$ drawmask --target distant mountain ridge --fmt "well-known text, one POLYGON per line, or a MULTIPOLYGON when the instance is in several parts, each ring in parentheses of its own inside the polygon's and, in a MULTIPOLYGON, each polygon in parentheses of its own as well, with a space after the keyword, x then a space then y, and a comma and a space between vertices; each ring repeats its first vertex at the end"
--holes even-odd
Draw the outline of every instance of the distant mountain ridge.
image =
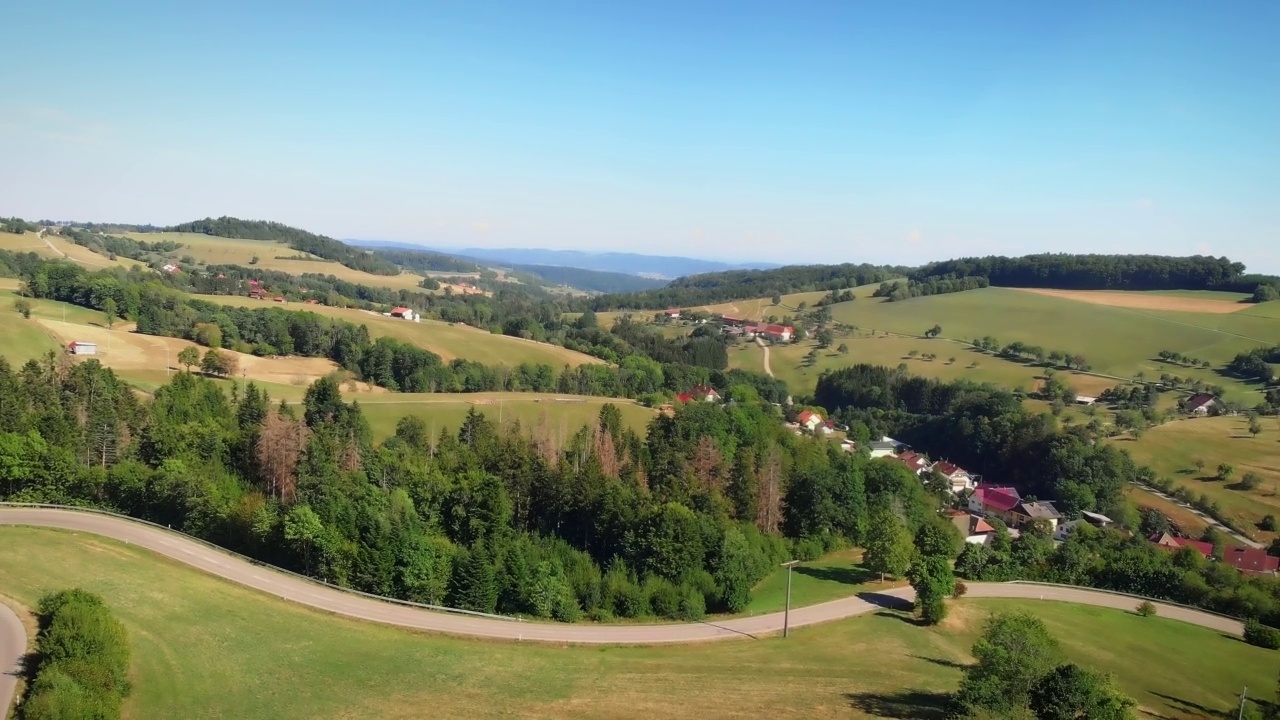
POLYGON ((366 247, 426 250, 484 261, 501 265, 531 265, 565 267, 658 278, 672 279, 685 276, 739 269, 776 269, 780 264, 759 262, 733 263, 676 256, 664 256, 622 252, 607 252, 595 253, 586 251, 512 248, 454 248, 426 247, 403 242, 370 240, 346 240, 349 244, 366 247))

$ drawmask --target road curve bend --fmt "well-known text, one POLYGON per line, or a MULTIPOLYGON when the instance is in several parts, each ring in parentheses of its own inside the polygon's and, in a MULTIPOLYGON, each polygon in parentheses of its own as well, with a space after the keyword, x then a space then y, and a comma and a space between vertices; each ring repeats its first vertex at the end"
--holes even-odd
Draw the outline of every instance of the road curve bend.
POLYGON ((26 652, 27 644, 26 632, 22 622, 16 613, 6 605, 0 602, 0 718, 7 717, 14 700, 18 682, 22 672, 22 659, 26 652))
MULTIPOLYGON (((163 528, 110 515, 74 510, 42 508, 0 508, 0 525, 19 525, 54 528, 94 534, 139 546, 205 572, 293 602, 338 615, 407 628, 469 637, 568 644, 640 645, 682 643, 768 635, 783 630, 783 613, 693 623, 665 624, 602 625, 529 622, 454 614, 401 605, 346 591, 267 568, 163 528)), ((1081 588, 1001 583, 968 583, 967 597, 1039 599, 1132 610, 1138 601, 1132 597, 1081 588)), ((793 609, 790 614, 790 626, 801 627, 869 613, 888 606, 908 606, 914 596, 910 587, 891 589, 793 609)), ((1187 608, 1157 603, 1159 615, 1238 635, 1243 629, 1238 621, 1187 608)))

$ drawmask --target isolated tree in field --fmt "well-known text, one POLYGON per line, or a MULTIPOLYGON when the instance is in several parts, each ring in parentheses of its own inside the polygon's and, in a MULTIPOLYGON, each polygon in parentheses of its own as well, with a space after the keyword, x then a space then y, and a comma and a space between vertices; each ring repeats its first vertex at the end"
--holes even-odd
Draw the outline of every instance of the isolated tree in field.
POLYGON ((298 461, 305 446, 308 430, 305 424, 299 421, 283 417, 278 413, 272 412, 267 415, 257 443, 256 456, 259 474, 266 484, 268 494, 286 504, 293 502, 296 486, 298 461))
POLYGON ((105 323, 108 329, 111 329, 117 317, 118 309, 116 301, 113 298, 109 297, 105 299, 103 310, 105 323))
POLYGON ((841 343, 837 348, 837 352, 841 355, 847 355, 849 352, 849 346, 845 343, 841 343))
POLYGON ((935 338, 941 335, 942 329, 940 325, 936 324, 924 332, 925 337, 930 338, 935 338))
POLYGON ((779 306, 782 302, 782 297, 778 294, 774 294, 771 299, 771 304, 775 306, 779 306))
POLYGON ((1256 437, 1258 435, 1262 432, 1262 426, 1257 416, 1251 416, 1249 420, 1248 430, 1252 436, 1256 437))
POLYGON ((1037 720, 1074 720, 1078 718, 1086 718, 1090 720, 1127 720, 1134 717, 1133 710, 1137 703, 1116 688, 1111 677, 1073 664, 1064 664, 1054 669, 1036 682, 1030 691, 1030 708, 1037 720))
POLYGON ((25 298, 17 298, 14 303, 14 307, 15 311, 22 315, 24 319, 30 319, 32 308, 30 301, 25 298))
POLYGON ((1247 472, 1242 477, 1240 483, 1241 489, 1248 490, 1253 490, 1261 486, 1262 478, 1254 472, 1247 472))
POLYGON ((817 339, 818 347, 825 349, 833 342, 833 335, 831 331, 825 328, 821 328, 817 333, 817 339))
POLYGON ((901 519, 887 506, 880 506, 872 510, 869 518, 866 545, 862 563, 869 570, 880 574, 881 583, 888 576, 901 577, 910 567, 915 551, 910 533, 901 519))
POLYGON ((1234 467, 1228 463, 1222 462, 1217 467, 1217 478, 1224 481, 1229 479, 1234 474, 1234 467))
POLYGON ((1193 461, 1193 465, 1197 473, 1202 473, 1207 463, 1202 458, 1197 458, 1193 461))
POLYGON ((179 364, 183 365, 189 373, 191 368, 201 364, 201 359, 200 354, 197 348, 193 346, 189 346, 184 348, 179 352, 177 357, 179 364))
POLYGON ((229 367, 228 360, 229 356, 214 349, 210 349, 205 354, 202 359, 200 364, 203 371, 209 375, 226 376, 230 375, 234 370, 229 367))
POLYGON ((1060 664, 1063 657, 1059 645, 1039 618, 1028 612, 1007 612, 994 615, 987 620, 982 636, 976 641, 971 652, 977 662, 968 667, 955 698, 957 705, 970 713, 985 711, 984 717, 1014 717, 1028 706, 1032 689, 1037 682, 1060 664))

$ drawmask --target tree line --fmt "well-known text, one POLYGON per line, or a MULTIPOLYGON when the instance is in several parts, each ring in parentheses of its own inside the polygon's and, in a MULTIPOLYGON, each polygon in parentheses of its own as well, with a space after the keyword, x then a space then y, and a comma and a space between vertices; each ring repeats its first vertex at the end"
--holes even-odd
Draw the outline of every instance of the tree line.
POLYGON ((291 248, 337 262, 352 269, 379 275, 395 275, 400 273, 400 267, 387 259, 348 245, 337 240, 276 222, 243 220, 224 216, 216 219, 207 218, 163 228, 164 232, 189 232, 227 238, 238 238, 286 243, 291 248))
POLYGON ((91 505, 157 522, 271 563, 351 588, 428 603, 560 619, 662 616, 695 619, 710 611, 739 611, 749 602, 753 586, 787 557, 811 557, 865 538, 868 507, 888 505, 899 509, 913 530, 935 515, 936 503, 905 468, 841 451, 834 444, 792 435, 749 384, 730 386, 733 406, 695 402, 654 419, 644 437, 623 426, 618 409, 606 404, 596 421, 575 431, 541 420, 532 427, 500 426, 473 410, 455 432, 434 430, 430 414, 402 418, 393 437, 375 445, 359 404, 345 402, 332 378, 314 382, 299 405, 275 402, 252 383, 229 394, 210 380, 181 371, 146 400, 96 360, 75 363, 53 356, 15 369, 0 361, 0 493, 6 500, 91 505))
POLYGON ((1268 276, 1244 276, 1245 265, 1224 257, 1216 258, 1205 256, 1176 257, 1155 255, 1083 255, 1056 253, 1015 257, 995 256, 962 258, 930 263, 912 272, 910 278, 922 281, 936 277, 984 277, 993 286, 1095 290, 1217 290, 1252 293, 1260 282, 1272 284, 1280 282, 1280 278, 1268 276))
POLYGON ((881 283, 871 296, 884 298, 889 302, 896 302, 917 297, 952 293, 988 287, 989 283, 984 276, 971 276, 960 278, 953 276, 938 276, 923 279, 897 280, 881 283))
POLYGON ((1226 367, 1228 372, 1243 378, 1260 380, 1264 385, 1272 382, 1276 374, 1272 364, 1280 363, 1280 345, 1264 348, 1256 348, 1246 352, 1238 353, 1226 367))

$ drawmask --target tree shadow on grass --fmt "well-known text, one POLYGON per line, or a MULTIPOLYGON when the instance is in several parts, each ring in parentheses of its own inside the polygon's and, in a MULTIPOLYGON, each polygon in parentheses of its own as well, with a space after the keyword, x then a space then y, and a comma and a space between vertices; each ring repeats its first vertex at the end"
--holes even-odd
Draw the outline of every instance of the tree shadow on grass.
POLYGON ((851 708, 875 717, 900 719, 941 720, 946 717, 949 697, 946 693, 918 690, 906 690, 892 693, 846 693, 845 697, 848 701, 851 708))
POLYGON ((1176 709, 1181 712, 1196 713, 1200 716, 1208 718, 1226 718, 1234 716, 1235 713, 1225 712, 1222 710, 1209 708, 1197 703, 1170 695, 1159 693, 1153 693, 1154 696, 1165 700, 1170 707, 1176 709))
POLYGON ((951 660, 940 658, 934 658, 917 655, 912 655, 913 658, 943 667, 955 669, 964 671, 971 666, 951 660))
POLYGON ((821 567, 797 566, 793 569, 795 573, 821 580, 851 585, 858 585, 874 580, 876 576, 860 566, 847 566, 821 567))

